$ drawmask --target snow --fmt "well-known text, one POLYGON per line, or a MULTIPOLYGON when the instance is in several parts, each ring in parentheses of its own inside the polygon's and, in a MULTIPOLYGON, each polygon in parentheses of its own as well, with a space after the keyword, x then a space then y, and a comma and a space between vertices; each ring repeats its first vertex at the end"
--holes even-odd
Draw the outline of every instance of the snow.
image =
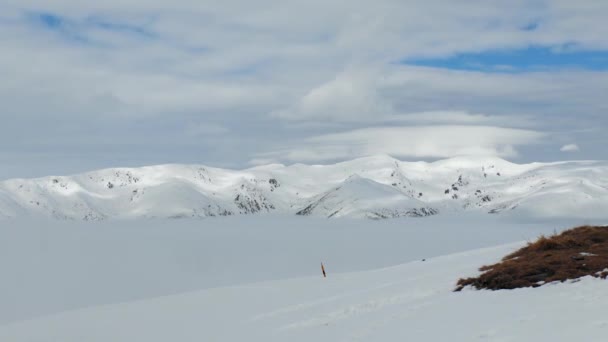
POLYGON ((413 217, 428 216, 434 215, 433 209, 428 207, 425 203, 414 198, 404 196, 402 192, 388 185, 381 184, 355 174, 338 186, 312 200, 308 206, 297 214, 327 217, 375 218, 407 216, 413 217))
POLYGON ((570 284, 549 284, 537 289, 492 292, 467 290, 453 294, 456 279, 476 274, 479 266, 494 262, 531 239, 575 225, 579 220, 517 221, 507 217, 459 214, 423 218, 380 221, 340 219, 332 220, 287 216, 234 217, 209 220, 151 220, 92 222, 9 220, 0 225, 0 268, 3 280, 0 285, 0 341, 147 341, 344 341, 348 340, 371 341, 413 340, 420 341, 512 341, 567 341, 584 336, 584 341, 599 341, 608 324, 603 314, 607 301, 605 281, 589 279, 570 284), (321 277, 320 261, 325 264, 329 278, 321 277))
MULTIPOLYGON (((604 341, 608 323, 605 308, 608 304, 607 281, 589 278, 573 283, 544 285, 540 288, 497 292, 465 290, 459 293, 452 292, 458 277, 476 274, 478 266, 496 261, 506 254, 521 246, 520 242, 495 247, 478 249, 420 260, 414 260, 397 266, 356 272, 336 273, 330 266, 328 279, 317 275, 214 288, 68 311, 43 317, 0 325, 0 340, 16 342, 60 341, 64 342, 97 341, 129 342, 134 341, 382 341, 406 340, 411 341, 604 341)), ((404 240, 404 250, 417 244, 404 240)), ((161 268, 157 278, 161 279, 166 275, 161 268)))
POLYGON ((433 162, 405 162, 386 156, 373 156, 330 165, 264 165, 246 170, 226 170, 197 165, 162 165, 137 168, 120 168, 101 170, 73 176, 55 176, 36 179, 16 179, 0 182, 0 217, 50 217, 63 220, 101 220, 147 218, 198 218, 247 214, 267 214, 290 215, 301 213, 319 217, 384 218, 442 215, 448 213, 468 211, 529 218, 558 218, 571 217, 601 219, 608 218, 608 161, 580 161, 549 163, 516 164, 494 157, 459 157, 433 162), (303 210, 310 207, 316 210, 303 210))

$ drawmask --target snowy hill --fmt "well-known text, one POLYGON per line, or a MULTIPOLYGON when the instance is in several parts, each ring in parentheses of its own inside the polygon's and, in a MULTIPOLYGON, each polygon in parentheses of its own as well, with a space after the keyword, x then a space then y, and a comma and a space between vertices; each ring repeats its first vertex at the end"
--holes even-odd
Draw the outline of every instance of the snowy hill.
POLYGON ((381 218, 430 216, 447 212, 469 211, 529 217, 561 217, 608 218, 608 162, 586 161, 517 165, 498 158, 461 157, 434 162, 403 162, 387 156, 375 156, 329 165, 295 165, 287 166, 275 164, 237 171, 193 165, 165 165, 137 168, 120 168, 101 170, 73 176, 58 176, 33 179, 14 179, 0 182, 0 217, 39 216, 73 220, 103 220, 108 219, 205 217, 271 213, 292 215, 296 214, 323 217, 381 218))
POLYGON ((75 341, 376 341, 605 341, 606 314, 606 280, 584 278, 577 283, 548 284, 539 288, 497 292, 465 290, 453 293, 458 278, 477 275, 479 266, 493 263, 537 236, 570 227, 575 223, 562 220, 524 223, 500 216, 471 214, 439 215, 420 220, 332 220, 297 217, 236 217, 211 220, 137 220, 89 223, 40 220, 17 220, 0 226, 0 269, 4 272, 0 288, 0 341, 20 342, 75 341), (324 262, 329 277, 322 278, 319 261, 324 262))
POLYGON ((587 277, 576 283, 550 284, 537 289, 520 289, 513 291, 475 291, 453 292, 454 280, 464 274, 475 274, 480 263, 492 263, 522 244, 516 244, 459 253, 377 270, 332 275, 326 279, 317 276, 211 289, 59 313, 49 316, 0 326, 0 340, 17 342, 80 341, 228 341, 535 341, 604 341, 608 320, 604 311, 608 301, 605 295, 606 281, 587 277))

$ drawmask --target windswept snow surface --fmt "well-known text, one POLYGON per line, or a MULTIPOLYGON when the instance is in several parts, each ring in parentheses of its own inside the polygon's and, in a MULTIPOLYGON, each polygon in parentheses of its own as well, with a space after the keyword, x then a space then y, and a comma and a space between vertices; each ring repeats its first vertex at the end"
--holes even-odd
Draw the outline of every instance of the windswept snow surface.
POLYGON ((424 220, 399 219, 384 221, 354 220, 334 220, 294 217, 219 218, 215 220, 145 220, 89 223, 54 221, 6 220, 0 226, 0 341, 20 342, 143 341, 385 341, 404 340, 427 341, 570 341, 574 340, 603 341, 608 324, 605 308, 608 303, 608 282, 591 279, 572 284, 547 285, 539 289, 491 292, 469 290, 461 293, 451 293, 459 277, 475 275, 479 266, 491 263, 542 233, 548 234, 577 224, 598 222, 574 220, 526 222, 486 215, 461 215, 434 216, 424 220), (329 278, 321 278, 320 262, 324 262, 329 278))
POLYGON ((552 218, 561 217, 608 218, 608 162, 596 161, 514 164, 498 158, 462 157, 432 162, 403 162, 387 156, 373 156, 330 165, 268 165, 240 171, 220 169, 197 165, 165 165, 136 168, 120 168, 101 170, 73 176, 55 176, 36 179, 14 179, 0 182, 0 217, 49 217, 65 220, 105 220, 109 219, 206 217, 254 214, 310 215, 319 217, 384 218, 433 216, 439 214, 467 211, 519 217, 552 218))

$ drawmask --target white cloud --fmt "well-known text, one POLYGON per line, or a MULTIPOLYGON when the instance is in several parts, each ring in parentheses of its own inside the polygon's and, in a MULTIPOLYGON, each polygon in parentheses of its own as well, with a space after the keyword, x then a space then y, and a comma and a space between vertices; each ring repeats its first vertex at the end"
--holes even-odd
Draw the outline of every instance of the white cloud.
POLYGON ((580 151, 580 149, 578 145, 576 144, 568 144, 561 147, 560 151, 565 152, 575 152, 580 151))
POLYGON ((446 126, 388 127, 379 127, 360 129, 341 133, 329 134, 310 138, 289 149, 283 149, 266 155, 273 155, 277 158, 293 161, 318 161, 338 159, 346 159, 368 155, 385 154, 402 157, 431 158, 439 158, 460 155, 476 155, 508 157, 513 157, 517 156, 516 146, 538 143, 543 134, 535 131, 487 126, 473 126, 452 125, 446 126))
POLYGON ((273 115, 281 118, 293 120, 309 120, 366 121, 372 118, 380 118, 387 117, 393 114, 391 103, 380 97, 378 93, 378 73, 370 70, 355 70, 344 71, 333 79, 310 90, 290 108, 274 112, 273 115))
POLYGON ((415 113, 399 115, 396 119, 403 122, 424 123, 454 123, 469 124, 486 123, 494 121, 495 119, 487 115, 469 113, 465 111, 449 111, 446 110, 442 111, 432 111, 415 113))
POLYGON ((273 164, 277 164, 278 163, 276 159, 270 158, 254 158, 250 160, 249 160, 248 164, 250 165, 257 166, 273 164))
POLYGON ((608 91, 608 72, 573 71, 569 70, 511 74, 448 70, 400 65, 390 65, 379 68, 349 68, 340 72, 337 76, 317 85, 313 85, 298 98, 292 98, 288 107, 273 112, 274 116, 282 119, 306 121, 365 122, 396 122, 439 124, 481 124, 499 126, 522 127, 546 125, 547 121, 537 118, 549 113, 562 118, 569 116, 573 110, 580 111, 582 107, 589 114, 602 112, 606 105, 600 100, 604 92, 608 91))
POLYGON ((394 115, 390 120, 394 122, 416 124, 434 124, 443 125, 447 124, 468 125, 490 125, 512 127, 528 127, 537 125, 531 115, 518 115, 514 113, 507 115, 491 115, 475 113, 470 113, 466 111, 452 110, 443 110, 439 111, 432 111, 394 115))

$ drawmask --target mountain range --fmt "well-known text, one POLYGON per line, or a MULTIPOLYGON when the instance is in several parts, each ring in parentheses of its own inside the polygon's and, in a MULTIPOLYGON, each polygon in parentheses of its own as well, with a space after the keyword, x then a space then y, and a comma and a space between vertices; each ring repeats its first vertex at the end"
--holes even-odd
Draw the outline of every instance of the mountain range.
POLYGON ((272 164, 241 170, 230 170, 197 165, 163 165, 134 168, 112 168, 68 176, 54 176, 32 179, 13 179, 0 182, 0 218, 31 217, 50 217, 63 220, 92 220, 154 218, 199 218, 221 216, 264 214, 297 215, 333 218, 344 217, 378 219, 405 217, 424 217, 449 213, 467 212, 545 218, 549 217, 608 218, 608 161, 573 161, 546 163, 516 164, 494 157, 459 157, 432 162, 405 162, 381 154, 330 165, 272 164))

